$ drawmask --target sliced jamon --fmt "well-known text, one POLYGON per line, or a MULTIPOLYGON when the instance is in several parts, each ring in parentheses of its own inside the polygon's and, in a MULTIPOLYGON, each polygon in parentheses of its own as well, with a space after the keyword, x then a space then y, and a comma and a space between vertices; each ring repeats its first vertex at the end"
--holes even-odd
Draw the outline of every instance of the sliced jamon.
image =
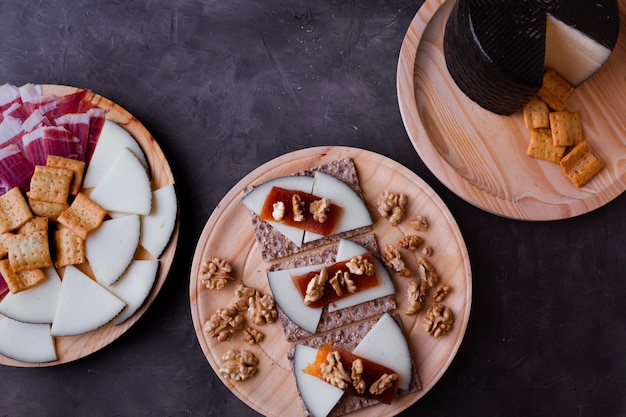
MULTIPOLYGON (((80 142, 83 150, 87 150, 90 136, 91 120, 91 116, 87 113, 70 113, 61 116, 54 120, 54 125, 63 127, 72 133, 80 142)), ((84 151, 80 159, 84 158, 84 151)))
POLYGON ((34 171, 34 164, 27 159, 21 149, 15 145, 10 145, 0 150, 0 183, 4 183, 5 187, 9 189, 17 186, 24 192, 28 191, 30 186, 30 180, 34 171))
POLYGON ((5 280, 1 273, 0 276, 0 299, 1 301, 4 297, 9 291, 8 285, 7 285, 5 280))
POLYGON ((21 147, 21 141, 23 133, 21 120, 11 116, 7 116, 0 124, 0 148, 6 147, 10 145, 16 145, 21 147))
POLYGON ((0 86, 0 110, 2 112, 8 108, 15 102, 21 102, 20 98, 19 89, 11 84, 6 83, 0 86))
POLYGON ((90 90, 80 90, 74 93, 59 97, 54 97, 54 99, 43 104, 39 107, 44 114, 52 121, 65 114, 72 113, 79 113, 84 106, 83 102, 90 90))
POLYGON ((97 107, 93 107, 86 112, 90 115, 90 125, 89 138, 87 143, 87 147, 85 151, 85 157, 84 161, 88 163, 93 155, 96 146, 100 135, 102 131, 105 121, 105 111, 102 109, 97 107))
POLYGON ((26 120, 22 123, 22 130, 26 133, 30 132, 35 129, 41 126, 53 126, 53 124, 39 109, 35 109, 26 120))
POLYGON ((46 165, 47 155, 56 155, 74 159, 82 160, 84 154, 84 150, 78 139, 69 131, 63 127, 55 126, 42 126, 23 136, 23 147, 25 156, 35 165, 46 165))

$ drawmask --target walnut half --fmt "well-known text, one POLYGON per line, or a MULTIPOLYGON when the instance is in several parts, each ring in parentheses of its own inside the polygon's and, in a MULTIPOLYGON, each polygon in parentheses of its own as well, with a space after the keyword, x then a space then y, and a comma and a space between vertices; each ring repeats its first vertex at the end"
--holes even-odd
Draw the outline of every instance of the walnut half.
POLYGON ((409 304, 409 306, 405 309, 405 313, 409 315, 415 314, 421 310, 423 306, 428 290, 429 289, 427 283, 423 281, 411 281, 408 285, 406 293, 409 304))
POLYGON ((231 265, 226 261, 218 257, 210 257, 205 259, 202 265, 200 281, 209 289, 214 289, 221 290, 229 281, 233 281, 235 278, 231 275, 232 269, 231 265))
POLYGON ((412 276, 412 272, 405 264, 398 249, 392 245, 386 245, 384 249, 384 253, 382 258, 386 266, 396 272, 400 273, 400 275, 404 277, 408 277, 412 276))
POLYGON ((392 386, 393 381, 398 380, 398 375, 395 373, 391 374, 384 374, 376 381, 369 387, 369 392, 374 395, 380 395, 392 386))
POLYGON ((264 294, 254 288, 240 285, 235 291, 235 295, 238 299, 238 304, 248 307, 247 308, 249 316, 253 323, 257 325, 263 325, 275 321, 278 314, 275 306, 275 302, 272 296, 268 294, 264 294))
POLYGON ((242 381, 254 376, 257 372, 258 359, 252 352, 244 350, 229 350, 223 355, 222 360, 224 361, 218 372, 228 379, 235 381, 242 381))
POLYGON ((322 377, 325 381, 338 388, 343 389, 347 388, 347 383, 351 382, 351 376, 344 368, 340 358, 340 353, 336 351, 332 351, 327 354, 326 361, 320 365, 322 373, 322 377))
POLYGON ((245 318, 241 310, 235 305, 231 305, 225 308, 215 310, 216 311, 204 325, 202 329, 212 337, 216 337, 219 342, 229 340, 231 335, 235 332, 243 328, 245 318))
POLYGON ((377 208, 379 213, 382 217, 387 218, 390 224, 394 226, 398 225, 405 217, 406 207, 408 200, 406 196, 402 193, 398 194, 387 190, 384 190, 379 196, 377 202, 377 208))
POLYGON ((366 259, 365 259, 360 255, 351 258, 346 264, 351 273, 357 275, 363 275, 370 276, 374 275, 375 271, 374 265, 366 259))
POLYGON ((322 268, 319 274, 316 274, 309 282, 306 289, 306 293, 303 301, 305 305, 309 305, 314 302, 318 300, 323 296, 325 283, 327 282, 328 278, 328 273, 326 268, 322 268))
POLYGON ((424 328, 427 333, 436 338, 441 336, 451 330, 454 322, 452 311, 447 307, 441 304, 435 304, 429 308, 424 319, 424 328))
POLYGON ((310 204, 309 209, 310 213, 313 214, 313 218, 320 223, 324 223, 327 219, 327 214, 330 209, 331 204, 329 198, 325 198, 315 201, 310 204))

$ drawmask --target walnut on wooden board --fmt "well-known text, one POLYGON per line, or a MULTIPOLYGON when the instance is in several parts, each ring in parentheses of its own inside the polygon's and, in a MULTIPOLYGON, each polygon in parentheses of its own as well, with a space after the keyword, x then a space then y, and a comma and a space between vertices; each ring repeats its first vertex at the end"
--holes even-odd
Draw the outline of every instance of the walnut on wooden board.
POLYGON ((421 310, 424 304, 425 299, 429 288, 426 282, 419 280, 421 281, 412 281, 408 284, 406 292, 407 297, 409 304, 407 308, 405 309, 405 313, 409 315, 415 314, 421 310))
POLYGON ((246 350, 229 350, 222 357, 223 362, 218 372, 225 377, 234 381, 242 381, 248 379, 257 373, 258 358, 251 352, 246 350))
POLYGON ((248 344, 249 345, 254 345, 262 342, 263 341, 265 336, 262 332, 257 329, 250 327, 246 327, 248 328, 243 329, 243 334, 244 342, 248 344))
POLYGON ((351 383, 351 375, 345 370, 341 361, 339 352, 335 351, 332 351, 327 354, 326 361, 320 365, 322 373, 322 377, 325 381, 338 388, 345 389, 348 383, 351 383))
POLYGON ((426 217, 421 215, 418 215, 417 217, 413 219, 409 222, 409 226, 413 229, 417 231, 423 231, 428 229, 429 225, 429 224, 426 217))
POLYGON ((207 289, 214 289, 221 290, 229 282, 235 279, 230 273, 232 272, 232 266, 226 261, 218 257, 209 257, 203 261, 200 279, 207 289))
POLYGON ((293 194, 292 199, 292 204, 293 220, 297 222, 301 222, 304 221, 304 203, 301 199, 301 197, 297 194, 293 194))
POLYGON ((329 198, 325 198, 318 200, 311 203, 309 209, 310 213, 313 214, 313 218, 320 223, 324 223, 327 219, 327 214, 330 209, 331 204, 329 198))
POLYGON ((375 271, 374 265, 369 260, 365 259, 360 255, 351 258, 346 264, 346 266, 352 274, 359 275, 363 275, 370 276, 374 275, 375 271))
POLYGON ((332 287, 335 291, 338 296, 342 296, 344 294, 344 290, 350 293, 354 293, 357 291, 357 287, 355 283, 351 278, 350 273, 346 271, 336 271, 335 275, 331 278, 329 282, 332 287))
POLYGON ((362 361, 359 357, 358 359, 354 360, 352 364, 351 371, 351 376, 352 384, 359 395, 365 393, 366 387, 366 382, 361 378, 364 370, 362 361))
POLYGON ((390 374, 384 374, 376 381, 369 387, 369 392, 374 395, 380 395, 392 386, 393 381, 397 380, 399 376, 395 373, 390 374))
POLYGON ((203 330, 208 333, 211 337, 215 337, 219 342, 229 340, 232 334, 244 327, 245 317, 242 311, 235 305, 227 306, 229 307, 217 309, 215 313, 204 323, 203 330))
POLYGON ((454 320, 452 311, 447 307, 441 304, 435 304, 428 308, 424 321, 424 328, 427 333, 436 338, 440 337, 452 329, 454 320))
POLYGON ((435 290, 435 291, 433 295, 433 301, 437 303, 441 303, 447 296, 451 291, 451 287, 448 285, 439 285, 435 290))
POLYGON ((328 278, 328 273, 326 268, 322 268, 319 274, 317 274, 311 279, 307 285, 306 291, 304 299, 304 304, 309 305, 314 302, 318 300, 323 296, 325 283, 327 282, 328 278))
POLYGON ((421 280, 426 282, 430 288, 437 284, 439 280, 439 276, 435 268, 432 264, 422 257, 417 259, 418 266, 418 270, 419 276, 421 280))
POLYGON ((422 249, 421 254, 425 256, 430 256, 433 254, 433 250, 431 246, 427 245, 425 245, 422 249))
POLYGON ((398 249, 392 245, 385 245, 384 252, 382 258, 386 266, 391 269, 398 273, 404 277, 408 277, 412 276, 412 272, 405 264, 398 249))
POLYGON ((423 238, 417 235, 406 235, 399 239, 397 243, 398 246, 403 248, 409 250, 413 251, 420 247, 424 242, 423 238))
POLYGON ((265 294, 251 287, 240 284, 235 291, 235 295, 237 299, 236 303, 248 311, 248 315, 254 324, 261 325, 275 321, 278 315, 273 297, 269 294, 265 294))
POLYGON ((387 218, 390 224, 395 226, 401 223, 405 216, 406 212, 406 207, 408 200, 406 196, 402 193, 398 194, 385 189, 379 196, 377 202, 377 210, 382 217, 387 218))

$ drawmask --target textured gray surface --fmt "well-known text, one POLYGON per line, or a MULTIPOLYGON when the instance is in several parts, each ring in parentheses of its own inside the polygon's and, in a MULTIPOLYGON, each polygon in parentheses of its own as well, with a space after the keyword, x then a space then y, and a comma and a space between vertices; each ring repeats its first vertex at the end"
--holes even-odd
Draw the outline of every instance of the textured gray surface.
POLYGON ((523 222, 496 217, 465 203, 438 182, 416 155, 404 130, 397 105, 395 82, 397 58, 402 38, 421 1, 218 1, 165 0, 111 1, 3 0, 0 4, 0 82, 64 84, 91 89, 123 106, 145 124, 164 150, 175 174, 181 199, 181 232, 179 249, 166 285, 144 317, 114 344, 77 362, 46 369, 0 368, 0 416, 251 416, 257 414, 229 392, 216 376, 201 352, 192 326, 188 294, 190 264, 197 239, 212 210, 233 185, 254 168, 280 154, 310 146, 334 144, 366 148, 391 157, 415 171, 439 193, 456 218, 468 246, 474 277, 473 308, 466 336, 455 361, 435 387, 403 415, 440 416, 609 416, 626 415, 626 321, 623 307, 626 294, 626 199, 624 195, 594 212, 572 219, 545 223, 523 222))

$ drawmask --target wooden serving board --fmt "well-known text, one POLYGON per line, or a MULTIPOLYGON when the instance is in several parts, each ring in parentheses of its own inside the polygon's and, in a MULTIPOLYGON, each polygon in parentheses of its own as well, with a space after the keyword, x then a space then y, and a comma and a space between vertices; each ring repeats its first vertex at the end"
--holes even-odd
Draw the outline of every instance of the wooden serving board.
MULTIPOLYGON (((353 415, 360 416, 392 416, 407 408, 428 392, 444 373, 458 350, 467 326, 471 304, 471 269, 465 244, 455 221, 443 202, 427 184, 414 173, 396 162, 378 154, 359 149, 342 147, 319 147, 301 150, 281 156, 261 166, 246 176, 224 197, 210 217, 199 240, 193 260, 190 281, 190 299, 193 322, 200 345, 212 368, 217 372, 222 363, 222 354, 231 349, 249 349, 259 358, 258 374, 247 381, 236 383, 222 378, 223 383, 246 404, 266 416, 297 416, 303 414, 297 395, 295 381, 286 356, 291 344, 286 341, 281 325, 277 322, 258 328, 265 333, 265 339, 260 345, 250 346, 244 343, 240 333, 233 336, 230 341, 220 342, 203 332, 203 325, 217 309, 228 305, 238 284, 251 286, 265 293, 270 293, 265 270, 270 265, 263 261, 257 247, 248 210, 241 201, 246 187, 313 167, 344 157, 352 158, 356 166, 365 201, 374 221, 373 229, 380 247, 395 243, 402 236, 412 232, 408 224, 410 219, 420 214, 427 218, 430 225, 426 232, 418 232, 433 249, 433 254, 429 259, 441 276, 441 283, 451 285, 453 291, 444 302, 454 313, 455 323, 451 332, 436 340, 424 331, 422 323, 426 308, 416 316, 403 314, 407 304, 405 293, 409 280, 392 273, 401 320, 423 388, 420 392, 395 399, 391 405, 378 405, 364 409, 353 415), (231 262, 236 280, 221 290, 210 290, 204 287, 200 279, 203 260, 212 255, 231 262), (376 199, 384 189, 406 193, 409 202, 406 220, 394 228, 376 212, 376 199)), ((416 274, 416 254, 406 253, 403 257, 416 274)), ((428 298, 428 305, 432 305, 432 299, 428 298)))
MULTIPOLYGON (((179 220, 177 219, 176 225, 169 242, 159 259, 160 263, 155 282, 149 295, 142 305, 135 314, 116 327, 112 322, 96 330, 80 335, 68 337, 55 337, 55 343, 58 361, 43 363, 27 363, 14 360, 0 355, 0 364, 23 367, 40 367, 51 366, 69 362, 82 358, 103 348, 121 336, 141 317, 154 300, 162 287, 170 269, 174 256, 177 244, 179 232, 179 220)), ((151 181, 152 190, 174 183, 174 177, 165 156, 156 141, 141 123, 123 108, 111 101, 90 91, 88 98, 92 103, 105 110, 106 118, 120 125, 132 135, 142 148, 150 167, 151 181)), ((61 96, 78 91, 75 87, 56 85, 42 85, 43 93, 61 96)), ((153 259, 143 248, 139 247, 134 259, 153 259)))
POLYGON ((477 207, 501 216, 530 220, 551 220, 571 217, 591 211, 614 199, 626 189, 626 117, 626 54, 626 0, 620 0, 621 18, 621 32, 615 49, 603 67, 589 79, 578 87, 567 103, 567 110, 580 112, 584 135, 594 152, 606 165, 602 171, 581 189, 577 189, 563 174, 559 165, 525 156, 530 134, 524 126, 521 111, 509 116, 500 116, 483 109, 464 95, 451 78, 446 67, 442 44, 445 24, 455 0, 426 0, 411 23, 401 47, 397 73, 397 85, 399 104, 404 124, 413 145, 421 158, 438 179, 459 196, 477 207))

